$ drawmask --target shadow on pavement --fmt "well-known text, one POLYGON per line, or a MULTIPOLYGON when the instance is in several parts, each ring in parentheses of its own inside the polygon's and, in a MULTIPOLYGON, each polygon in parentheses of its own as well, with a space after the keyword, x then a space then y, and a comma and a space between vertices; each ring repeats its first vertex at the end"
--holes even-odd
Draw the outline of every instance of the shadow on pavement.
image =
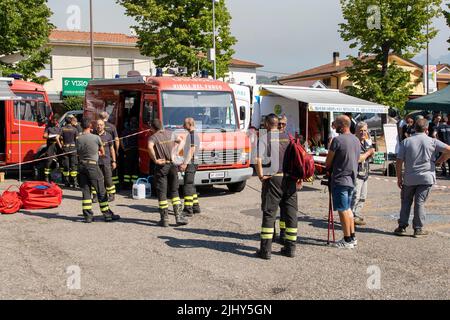
MULTIPOLYGON (((46 213, 31 211, 21 211, 21 213, 27 216, 33 216, 48 219, 52 219, 69 221, 74 222, 84 223, 84 218, 81 214, 75 217, 67 216, 63 216, 56 213, 52 214, 53 213, 46 213)), ((110 223, 115 223, 134 224, 154 227, 158 225, 158 221, 152 220, 147 220, 131 218, 127 218, 122 215, 120 220, 110 223)), ((102 214, 96 214, 94 217, 94 222, 104 222, 102 214)))
MULTIPOLYGON (((298 221, 301 222, 305 222, 309 223, 311 227, 323 229, 328 229, 328 222, 326 219, 322 219, 314 218, 310 216, 301 216, 303 217, 299 217, 298 221)), ((391 232, 387 232, 382 230, 371 228, 369 228, 365 226, 361 227, 362 226, 356 226, 356 233, 369 233, 385 235, 392 236, 396 236, 391 232)), ((341 226, 339 222, 339 218, 336 214, 334 217, 335 221, 334 222, 336 232, 341 230, 341 226)))
POLYGON ((72 216, 64 216, 60 215, 57 213, 45 213, 33 211, 19 211, 23 214, 27 216, 34 216, 42 218, 49 219, 64 220, 74 222, 83 222, 84 218, 81 216, 74 217, 72 216))
POLYGON ((299 245, 320 246, 323 247, 323 246, 327 246, 327 240, 323 239, 319 239, 307 237, 302 237, 300 234, 298 242, 299 245))
POLYGON ((145 205, 128 205, 122 204, 114 205, 114 201, 112 204, 111 202, 112 209, 115 205, 115 207, 124 207, 133 209, 141 212, 150 213, 159 213, 159 209, 153 206, 145 205))
POLYGON ((230 238, 242 240, 259 240, 259 233, 253 234, 242 234, 234 232, 216 230, 200 229, 188 228, 177 228, 176 230, 178 231, 187 232, 195 234, 217 237, 230 238))
POLYGON ((192 248, 204 248, 214 250, 221 252, 226 252, 242 256, 251 257, 255 257, 256 248, 254 247, 247 246, 237 243, 218 241, 203 240, 193 239, 180 239, 172 237, 166 236, 159 236, 158 239, 166 240, 166 244, 170 247, 175 248, 181 248, 185 249, 192 248))

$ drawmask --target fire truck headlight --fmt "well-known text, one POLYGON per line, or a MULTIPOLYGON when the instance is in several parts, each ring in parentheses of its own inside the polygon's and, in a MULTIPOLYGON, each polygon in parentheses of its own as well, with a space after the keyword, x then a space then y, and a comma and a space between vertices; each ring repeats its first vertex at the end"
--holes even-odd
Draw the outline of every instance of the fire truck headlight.
POLYGON ((245 151, 242 152, 240 156, 239 162, 244 163, 248 161, 249 159, 249 151, 248 153, 246 149, 245 151))

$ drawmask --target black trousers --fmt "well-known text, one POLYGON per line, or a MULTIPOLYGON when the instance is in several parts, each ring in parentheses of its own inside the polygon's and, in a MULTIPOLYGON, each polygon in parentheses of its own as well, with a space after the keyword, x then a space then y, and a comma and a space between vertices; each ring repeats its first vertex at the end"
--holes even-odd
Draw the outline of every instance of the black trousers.
POLYGON ((53 157, 46 160, 46 164, 45 171, 44 171, 46 176, 49 176, 51 172, 51 166, 55 157, 58 153, 58 146, 56 142, 52 143, 48 143, 47 150, 47 157, 53 157))
POLYGON ((76 152, 76 148, 75 146, 72 146, 68 147, 63 147, 63 153, 73 152, 63 157, 63 166, 64 170, 63 173, 64 177, 69 177, 69 176, 75 180, 78 174, 78 157, 76 152))
POLYGON ((158 165, 155 166, 155 171, 154 180, 156 184, 156 190, 159 202, 159 210, 165 210, 169 208, 168 196, 170 197, 173 206, 182 204, 181 203, 178 190, 179 189, 178 174, 178 167, 174 164, 167 164, 162 166, 158 165))
POLYGON ((112 169, 111 165, 99 165, 99 166, 104 178, 104 183, 107 194, 116 194, 116 188, 113 182, 112 177, 112 169))
POLYGON ((184 197, 184 207, 189 211, 191 210, 194 205, 194 201, 197 200, 195 204, 198 205, 198 198, 196 189, 195 184, 195 176, 198 166, 194 164, 189 164, 186 169, 185 173, 184 174, 184 183, 183 187, 184 197))
POLYGON ((444 172, 445 176, 448 172, 450 175, 450 159, 448 160, 447 161, 448 170, 447 172, 446 163, 445 161, 442 165, 443 174, 444 172))
POLYGON ((91 186, 97 192, 99 201, 100 209, 102 213, 107 213, 109 210, 108 197, 105 188, 103 175, 98 164, 89 163, 89 164, 81 162, 79 165, 79 173, 80 187, 82 191, 82 202, 83 214, 92 214, 92 201, 91 186))
POLYGON ((274 229, 278 207, 280 206, 286 229, 285 230, 285 240, 296 243, 297 237, 297 233, 298 219, 297 215, 298 211, 297 194, 297 190, 296 181, 288 177, 278 176, 274 176, 262 183, 262 204, 261 208, 263 213, 263 217, 261 233, 261 240, 268 240, 273 239, 274 229))
POLYGON ((124 160, 124 182, 129 183, 134 183, 139 177, 139 157, 138 150, 136 149, 130 149, 125 151, 124 160))

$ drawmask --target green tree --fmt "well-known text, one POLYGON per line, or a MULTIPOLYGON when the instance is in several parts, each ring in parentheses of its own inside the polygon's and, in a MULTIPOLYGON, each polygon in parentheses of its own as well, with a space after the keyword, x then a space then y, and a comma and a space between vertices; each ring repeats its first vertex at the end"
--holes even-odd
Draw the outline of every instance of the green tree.
POLYGON ((68 96, 70 97, 65 97, 63 100, 64 112, 79 110, 82 110, 83 108, 83 103, 84 99, 83 97, 75 96, 68 96))
MULTIPOLYGON (((446 18, 447 22, 447 24, 450 28, 450 3, 448 3, 447 6, 449 9, 449 11, 445 11, 444 14, 446 18)), ((447 42, 450 43, 450 36, 449 39, 448 38, 447 42)), ((447 49, 450 50, 450 47, 447 49)))
POLYGON ((16 63, 10 63, 6 58, 0 58, 0 70, 3 75, 14 73, 19 73, 23 75, 25 79, 35 81, 41 83, 45 82, 46 78, 37 77, 35 73, 44 69, 44 65, 49 62, 51 49, 47 45, 50 33, 54 26, 48 21, 52 14, 47 4, 47 0, 0 0, 0 57, 7 57, 13 55, 19 56, 21 60, 16 63))
MULTIPOLYGON (((153 57, 157 66, 162 67, 180 66, 187 67, 189 73, 196 72, 199 65, 201 70, 205 69, 212 73, 213 68, 212 63, 205 58, 199 58, 199 55, 204 55, 213 45, 212 0, 116 0, 126 8, 126 15, 133 17, 139 25, 133 27, 139 37, 138 45, 142 54, 153 57)), ((216 4, 217 58, 217 74, 219 78, 227 72, 229 63, 234 52, 232 46, 236 43, 236 39, 231 35, 230 26, 231 17, 223 0, 216 4)))
POLYGON ((381 1, 367 0, 340 0, 345 23, 340 24, 340 34, 343 39, 350 42, 350 48, 357 48, 369 58, 361 59, 350 57, 354 64, 348 69, 349 80, 353 82, 354 87, 349 88, 349 93, 371 101, 384 104, 402 110, 411 92, 410 73, 402 69, 394 63, 389 64, 389 55, 395 53, 405 58, 412 58, 426 47, 427 41, 435 37, 438 31, 432 27, 432 19, 440 14, 442 0, 385 0, 381 1), (426 31, 426 24, 430 25, 428 35, 426 31))

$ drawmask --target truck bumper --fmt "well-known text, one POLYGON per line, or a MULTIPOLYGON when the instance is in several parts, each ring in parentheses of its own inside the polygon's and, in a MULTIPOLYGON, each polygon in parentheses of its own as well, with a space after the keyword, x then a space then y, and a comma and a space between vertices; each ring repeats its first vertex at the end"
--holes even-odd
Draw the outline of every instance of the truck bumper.
MULTIPOLYGON (((215 185, 235 183, 245 181, 252 177, 253 173, 253 168, 249 167, 250 168, 235 169, 215 170, 197 171, 195 177, 195 185, 199 186, 204 185, 215 185), (223 177, 219 177, 216 175, 222 175, 223 172, 223 177), (210 175, 212 174, 217 176, 215 177, 210 175)), ((181 173, 178 173, 180 185, 184 185, 184 179, 181 173)))

